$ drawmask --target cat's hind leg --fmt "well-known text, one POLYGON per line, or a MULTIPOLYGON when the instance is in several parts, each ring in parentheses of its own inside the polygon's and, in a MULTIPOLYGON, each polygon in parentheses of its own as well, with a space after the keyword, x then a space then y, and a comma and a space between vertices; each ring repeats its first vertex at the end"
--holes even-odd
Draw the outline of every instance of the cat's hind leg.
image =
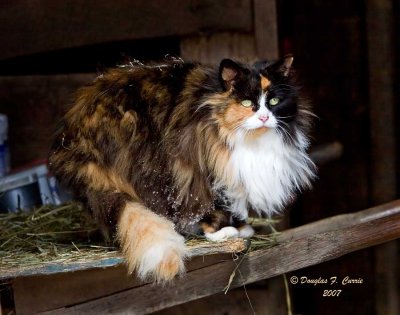
POLYGON ((184 238, 175 231, 173 223, 165 218, 158 215, 153 212, 140 203, 136 202, 127 202, 121 211, 117 225, 117 233, 123 253, 127 260, 128 267, 130 272, 136 271, 138 277, 144 280, 149 279, 159 282, 167 281, 172 279, 178 274, 184 272, 184 262, 186 255, 186 250, 184 242, 184 238))

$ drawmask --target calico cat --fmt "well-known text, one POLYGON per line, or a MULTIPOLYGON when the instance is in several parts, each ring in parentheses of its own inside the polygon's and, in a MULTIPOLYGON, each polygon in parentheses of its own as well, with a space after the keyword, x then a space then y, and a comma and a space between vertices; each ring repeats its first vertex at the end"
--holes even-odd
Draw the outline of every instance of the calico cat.
POLYGON ((50 169, 61 182, 75 189, 92 210, 96 219, 114 232, 124 254, 130 271, 135 271, 141 279, 150 278, 157 281, 165 281, 184 271, 184 261, 187 253, 181 233, 200 225, 208 239, 216 241, 232 237, 250 237, 254 233, 250 226, 239 224, 234 227, 225 215, 232 215, 238 222, 247 219, 249 209, 269 215, 278 211, 293 198, 296 191, 308 186, 314 175, 314 165, 305 152, 309 144, 308 135, 312 114, 299 95, 299 90, 294 83, 292 67, 292 55, 275 62, 262 61, 249 66, 227 59, 222 60, 218 69, 172 59, 162 64, 149 64, 133 63, 110 70, 79 91, 74 105, 66 114, 56 137, 49 160, 50 169))

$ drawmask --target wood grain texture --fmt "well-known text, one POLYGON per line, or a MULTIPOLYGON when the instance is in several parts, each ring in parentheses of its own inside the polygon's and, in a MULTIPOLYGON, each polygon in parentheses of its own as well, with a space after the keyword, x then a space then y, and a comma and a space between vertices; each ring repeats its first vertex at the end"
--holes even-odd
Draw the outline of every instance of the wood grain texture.
MULTIPOLYGON (((45 275, 39 274, 30 276, 18 277, 12 280, 12 287, 14 294, 15 309, 17 314, 32 314, 84 302, 143 285, 144 283, 135 277, 129 274, 125 266, 121 262, 113 267, 84 270, 45 275)), ((218 254, 214 255, 202 256, 195 257, 188 263, 187 270, 190 271, 202 268, 227 260, 231 260, 232 254, 218 254)))
POLYGON ((144 314, 220 292, 225 288, 233 271, 242 258, 239 270, 231 285, 232 288, 285 273, 303 268, 340 257, 348 253, 389 241, 400 237, 400 201, 395 201, 388 204, 376 207, 357 213, 330 218, 283 232, 278 239, 279 244, 272 248, 255 251, 235 260, 230 260, 218 263, 199 270, 190 271, 184 278, 176 279, 170 286, 162 288, 149 284, 85 303, 44 313, 45 314, 97 314, 102 311, 111 314, 118 314, 124 312, 134 314, 144 314))
POLYGON ((201 32, 230 31, 251 31, 253 27, 252 22, 252 9, 251 0, 233 0, 229 1, 195 0, 190 1, 180 0, 171 1, 163 0, 140 0, 102 1, 88 0, 84 1, 74 0, 70 1, 52 0, 21 0, 19 1, 6 1, 0 4, 0 17, 2 24, 0 35, 2 46, 0 53, 0 59, 2 59, 54 50, 115 41, 168 36, 178 36, 201 32))
POLYGON ((203 34, 183 37, 180 44, 181 56, 184 60, 194 61, 209 65, 219 65, 222 59, 229 58, 236 60, 241 60, 251 62, 258 60, 258 57, 256 51, 256 44, 254 35, 250 33, 226 32, 220 32, 222 33, 207 34, 203 34))
POLYGON ((257 57, 260 59, 277 59, 279 56, 278 33, 278 24, 277 17, 276 0, 253 0, 254 12, 254 31, 257 57))
POLYGON ((197 34, 183 37, 180 44, 181 50, 181 55, 184 60, 189 60, 211 65, 217 65, 223 58, 228 58, 250 62, 262 59, 268 59, 273 60, 279 58, 277 19, 276 5, 275 0, 253 0, 253 11, 254 16, 252 21, 253 25, 251 32, 218 32, 210 34, 197 34))
MULTIPOLYGON (((371 137, 371 186, 372 202, 379 203, 394 199, 397 195, 396 160, 397 147, 396 142, 396 130, 397 126, 396 117, 395 81, 395 71, 396 67, 395 60, 394 7, 394 1, 388 0, 367 0, 366 5, 366 17, 368 56, 369 90, 369 102, 371 137)), ((398 284, 400 273, 399 265, 400 261, 399 254, 400 243, 392 242, 377 248, 375 252, 376 278, 376 311, 378 315, 395 315, 400 313, 400 290, 398 284)))

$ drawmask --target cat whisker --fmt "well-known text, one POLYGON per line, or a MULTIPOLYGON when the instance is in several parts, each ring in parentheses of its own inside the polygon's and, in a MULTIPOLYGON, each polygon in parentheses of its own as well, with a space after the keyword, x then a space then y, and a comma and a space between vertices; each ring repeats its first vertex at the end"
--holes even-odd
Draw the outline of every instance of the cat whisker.
POLYGON ((292 118, 296 116, 294 115, 291 115, 287 116, 281 116, 277 117, 278 121, 280 118, 292 118))
MULTIPOLYGON (((286 137, 293 142, 295 142, 295 140, 293 136, 294 135, 292 135, 284 128, 280 125, 278 123, 277 128, 277 130, 280 132, 281 136, 286 137)), ((287 125, 286 123, 282 122, 283 123, 286 125, 287 125)))
POLYGON ((305 114, 315 118, 318 118, 318 116, 310 111, 305 109, 299 109, 299 111, 305 114))

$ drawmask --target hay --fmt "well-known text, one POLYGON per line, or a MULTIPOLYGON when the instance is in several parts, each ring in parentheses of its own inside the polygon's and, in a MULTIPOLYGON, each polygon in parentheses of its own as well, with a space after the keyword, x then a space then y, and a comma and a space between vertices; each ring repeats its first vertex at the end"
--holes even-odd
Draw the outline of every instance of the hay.
POLYGON ((92 243, 92 237, 99 233, 99 228, 90 217, 90 214, 79 203, 71 203, 58 206, 46 205, 39 208, 32 212, 0 213, 0 257, 9 256, 12 252, 14 255, 26 253, 35 253, 41 255, 50 255, 57 256, 58 254, 67 250, 75 250, 79 247, 86 247, 92 243))
MULTIPOLYGON (((49 263, 55 263, 66 264, 72 262, 88 262, 106 258, 119 256, 117 248, 113 246, 106 246, 105 241, 99 237, 101 235, 99 227, 95 224, 88 211, 81 204, 73 202, 59 206, 47 205, 39 208, 32 212, 0 213, 0 271, 5 270, 9 267, 15 267, 22 266, 26 267, 49 263)), ((186 242, 187 247, 192 248, 194 253, 200 253, 208 251, 212 252, 211 247, 215 247, 215 251, 218 252, 218 243, 210 243, 204 237, 192 235, 186 242)), ((248 251, 271 247, 276 245, 276 232, 269 235, 257 235, 251 239, 248 251)), ((267 226, 273 231, 274 220, 252 218, 248 221, 256 226, 267 226)), ((232 251, 240 247, 233 241, 232 251)))

